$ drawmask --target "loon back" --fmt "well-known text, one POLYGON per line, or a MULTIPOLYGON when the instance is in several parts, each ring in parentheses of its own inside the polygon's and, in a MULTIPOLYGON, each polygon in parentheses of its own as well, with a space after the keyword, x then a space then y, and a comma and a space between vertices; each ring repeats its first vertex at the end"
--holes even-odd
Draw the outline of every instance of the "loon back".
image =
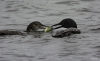
POLYGON ((75 28, 67 28, 69 29, 61 30, 57 31, 52 33, 52 37, 60 37, 61 38, 62 37, 69 36, 73 34, 80 34, 81 32, 79 29, 75 28))
POLYGON ((13 31, 5 30, 1 30, 0 33, 1 37, 3 35, 23 35, 23 33, 19 31, 13 31))

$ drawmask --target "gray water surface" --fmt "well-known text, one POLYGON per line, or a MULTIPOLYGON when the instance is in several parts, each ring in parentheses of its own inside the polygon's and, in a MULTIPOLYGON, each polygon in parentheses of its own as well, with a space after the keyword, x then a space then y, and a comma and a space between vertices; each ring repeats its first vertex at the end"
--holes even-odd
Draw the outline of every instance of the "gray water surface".
POLYGON ((29 23, 33 22, 34 21, 39 21, 44 24, 50 26, 59 22, 63 19, 67 18, 71 18, 75 20, 78 25, 78 27, 82 32, 81 34, 71 35, 70 37, 58 38, 53 38, 50 33, 44 33, 39 36, 41 37, 34 37, 34 35, 29 35, 23 36, 19 35, 9 36, 4 36, 0 37, 0 61, 100 61, 100 19, 100 0, 0 0, 0 30, 5 30, 12 29, 24 31, 29 23))

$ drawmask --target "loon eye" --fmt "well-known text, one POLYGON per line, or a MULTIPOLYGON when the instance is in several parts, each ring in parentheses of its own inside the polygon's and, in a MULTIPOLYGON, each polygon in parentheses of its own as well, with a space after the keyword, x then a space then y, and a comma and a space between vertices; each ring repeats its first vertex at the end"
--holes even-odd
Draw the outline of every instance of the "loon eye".
POLYGON ((38 23, 37 23, 34 25, 38 25, 38 23))

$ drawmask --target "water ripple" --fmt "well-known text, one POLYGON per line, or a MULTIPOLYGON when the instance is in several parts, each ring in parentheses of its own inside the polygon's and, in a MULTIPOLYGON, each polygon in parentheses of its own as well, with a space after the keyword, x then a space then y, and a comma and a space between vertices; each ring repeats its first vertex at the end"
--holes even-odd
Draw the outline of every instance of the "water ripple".
POLYGON ((7 12, 16 12, 20 10, 18 9, 11 9, 9 10, 5 11, 7 12))
POLYGON ((68 5, 79 4, 78 1, 60 1, 62 2, 57 2, 54 4, 64 4, 68 5))
POLYGON ((26 54, 20 54, 10 53, 6 53, 1 55, 11 55, 17 57, 22 57, 29 58, 33 58, 35 56, 24 55, 26 54))
POLYGON ((91 32, 96 33, 100 33, 100 28, 95 28, 97 29, 90 29, 91 32))
POLYGON ((90 1, 88 2, 92 1, 96 1, 94 0, 79 0, 82 1, 90 1))
POLYGON ((64 12, 61 12, 57 13, 49 13, 45 15, 47 16, 60 16, 68 14, 69 13, 64 12))
POLYGON ((76 11, 81 12, 93 12, 88 8, 84 8, 80 9, 76 10, 76 11))
POLYGON ((10 19, 10 17, 4 16, 6 17, 1 17, 5 19, 10 19))
POLYGON ((80 12, 89 12, 96 13, 100 13, 100 11, 96 11, 91 9, 92 8, 81 8, 75 11, 80 12))

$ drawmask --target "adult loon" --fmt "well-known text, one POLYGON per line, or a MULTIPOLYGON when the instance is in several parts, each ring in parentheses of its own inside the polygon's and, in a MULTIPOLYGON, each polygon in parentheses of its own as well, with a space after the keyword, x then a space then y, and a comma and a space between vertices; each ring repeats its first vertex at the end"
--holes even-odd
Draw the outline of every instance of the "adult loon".
POLYGON ((76 22, 72 19, 71 18, 67 18, 62 20, 61 22, 58 23, 53 25, 52 25, 53 30, 56 29, 63 27, 63 28, 68 28, 64 30, 59 30, 60 31, 52 32, 52 35, 53 37, 65 37, 65 36, 69 36, 73 34, 80 34, 82 32, 79 29, 77 29, 77 25, 76 22), (55 27, 55 26, 58 26, 58 27, 55 27), (55 28, 54 27, 55 27, 55 28))

